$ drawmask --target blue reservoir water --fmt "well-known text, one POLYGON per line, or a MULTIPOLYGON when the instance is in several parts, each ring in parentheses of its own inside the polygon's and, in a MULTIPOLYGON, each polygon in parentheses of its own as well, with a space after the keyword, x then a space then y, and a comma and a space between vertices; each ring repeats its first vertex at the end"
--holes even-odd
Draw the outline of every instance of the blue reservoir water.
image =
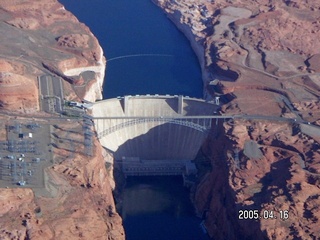
POLYGON ((155 5, 149 0, 60 0, 60 2, 78 18, 82 22, 86 24, 98 39, 108 61, 107 63, 106 78, 104 86, 104 98, 108 98, 125 95, 148 94, 179 94, 201 98, 203 90, 201 76, 201 70, 197 59, 189 44, 188 40, 184 36, 165 15, 163 11, 155 5))
MULTIPOLYGON (((180 32, 176 28, 160 9, 149 0, 59 0, 62 4, 90 28, 98 39, 108 60, 104 90, 104 98, 108 98, 125 95, 148 94, 180 94, 195 97, 202 97, 202 89, 201 71, 197 59, 184 35, 180 32)), ((201 219, 195 217, 194 210, 189 198, 189 191, 183 187, 182 178, 161 177, 153 178, 143 177, 141 178, 129 178, 122 194, 122 203, 119 211, 124 221, 126 239, 131 240, 196 240, 209 239, 203 233, 200 227, 201 219)))

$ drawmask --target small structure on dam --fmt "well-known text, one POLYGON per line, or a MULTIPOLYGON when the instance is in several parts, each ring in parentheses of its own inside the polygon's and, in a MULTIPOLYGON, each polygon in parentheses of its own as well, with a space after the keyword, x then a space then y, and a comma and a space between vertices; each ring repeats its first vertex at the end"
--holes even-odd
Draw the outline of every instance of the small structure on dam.
POLYGON ((180 96, 158 95, 146 95, 128 96, 109 99, 97 102, 93 105, 92 112, 98 138, 103 146, 112 153, 116 162, 122 164, 123 173, 127 176, 148 175, 177 175, 194 173, 195 167, 189 162, 194 159, 208 134, 208 131, 211 127, 212 117, 218 106, 211 102, 199 99, 180 96))

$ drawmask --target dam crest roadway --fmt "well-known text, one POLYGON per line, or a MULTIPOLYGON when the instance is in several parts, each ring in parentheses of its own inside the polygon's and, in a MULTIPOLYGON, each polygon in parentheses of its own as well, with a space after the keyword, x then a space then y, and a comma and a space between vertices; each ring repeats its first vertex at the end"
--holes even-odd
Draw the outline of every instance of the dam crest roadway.
POLYGON ((116 164, 121 164, 123 172, 126 176, 153 175, 181 175, 195 172, 195 167, 191 162, 196 156, 199 150, 206 138, 211 128, 212 116, 219 107, 215 101, 207 101, 200 99, 180 96, 160 95, 137 95, 114 98, 100 101, 93 104, 92 109, 92 114, 96 132, 101 144, 113 155, 116 164))
POLYGON ((194 171, 195 169, 191 162, 196 156, 200 148, 208 135, 211 126, 212 120, 216 121, 216 127, 218 119, 228 120, 239 119, 278 122, 285 122, 293 124, 300 124, 301 130, 307 134, 311 132, 319 134, 320 128, 300 118, 288 118, 277 116, 253 115, 217 115, 216 112, 219 107, 219 100, 212 101, 175 95, 137 95, 131 96, 119 97, 100 101, 91 104, 92 116, 86 116, 94 122, 97 136, 103 146, 113 155, 116 164, 121 164, 124 176, 155 175, 183 175, 189 171, 194 171))

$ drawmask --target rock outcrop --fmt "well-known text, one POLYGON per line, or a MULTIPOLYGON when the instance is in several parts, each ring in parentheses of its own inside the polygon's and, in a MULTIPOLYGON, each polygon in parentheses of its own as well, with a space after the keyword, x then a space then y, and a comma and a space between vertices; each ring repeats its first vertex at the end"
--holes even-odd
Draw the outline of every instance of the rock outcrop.
MULTIPOLYGON (((154 0, 177 26, 188 37, 201 65, 205 90, 205 99, 220 97, 222 104, 221 113, 259 115, 292 118, 291 123, 250 120, 218 122, 219 132, 213 132, 202 150, 210 159, 212 169, 206 172, 197 187, 194 200, 198 213, 203 215, 209 235, 218 239, 315 239, 320 236, 319 227, 320 142, 318 126, 320 122, 319 93, 319 38, 320 33, 319 4, 317 0, 282 1, 270 0, 257 1, 237 0, 232 1, 154 0), (240 219, 240 210, 258 210, 262 219, 255 220, 240 219), (287 211, 287 217, 280 215, 280 211, 287 211), (301 118, 306 124, 294 123, 301 118)), ((35 1, 3 0, 0 4, 0 32, 1 36, 0 73, 0 109, 6 116, 1 118, 1 125, 12 113, 42 116, 39 110, 39 90, 37 78, 45 74, 56 75, 62 77, 65 98, 69 100, 95 100, 100 99, 105 67, 105 60, 98 42, 87 27, 81 23, 56 0, 35 1), (87 78, 85 72, 95 72, 87 78)), ((113 180, 109 169, 105 168, 106 155, 97 140, 93 137, 92 156, 86 152, 83 144, 70 144, 84 138, 82 123, 74 121, 69 123, 56 122, 53 131, 60 138, 52 140, 54 164, 45 170, 45 189, 30 189, 26 188, 0 189, 0 239, 125 239, 120 217, 115 211, 112 193, 113 180), (69 139, 66 143, 60 139, 69 139)))
POLYGON ((181 31, 185 33, 198 56, 202 69, 206 98, 220 97, 222 104, 220 112, 226 114, 258 115, 291 118, 291 123, 282 123, 259 120, 219 122, 218 132, 213 132, 203 148, 203 152, 210 160, 212 169, 203 174, 195 194, 195 205, 199 214, 203 216, 209 235, 217 239, 316 239, 320 236, 319 227, 319 167, 319 146, 320 140, 318 126, 320 121, 319 100, 319 83, 318 64, 320 28, 319 21, 319 3, 315 1, 246 1, 242 0, 228 1, 155 0, 154 2, 162 8, 181 31), (239 219, 239 210, 257 210, 262 218, 257 220, 239 219), (271 211, 278 219, 273 219, 268 216, 263 216, 264 211, 271 211), (280 219, 280 211, 288 211, 288 219, 280 219), (303 119, 306 124, 294 124, 297 119, 303 119))
POLYGON ((52 151, 52 165, 44 170, 44 179, 37 179, 44 182, 44 188, 6 188, 0 188, 0 239, 107 239, 112 240, 124 239, 124 232, 121 217, 116 213, 112 192, 114 185, 112 169, 106 169, 106 162, 113 162, 95 137, 91 138, 92 153, 88 154, 83 144, 78 143, 84 140, 83 123, 75 121, 69 123, 65 121, 57 121, 53 123, 40 117, 50 115, 40 111, 40 98, 38 78, 44 75, 58 76, 62 78, 64 97, 69 100, 86 100, 93 101, 103 98, 101 94, 105 68, 105 58, 97 40, 86 26, 78 22, 76 18, 55 0, 35 1, 5 0, 0 2, 0 32, 1 36, 0 73, 0 81, 1 141, 7 141, 6 126, 14 119, 22 122, 24 116, 32 116, 34 121, 51 125, 52 151), (69 144, 74 141, 79 141, 68 150, 69 144), (70 139, 65 143, 61 144, 63 138, 70 139), (90 70, 91 74, 82 74, 90 70))
POLYGON ((22 111, 26 113, 30 113, 34 112, 39 111, 39 93, 36 83, 33 78, 35 77, 30 74, 26 74, 25 71, 24 66, 20 64, 7 61, 1 58, 0 63, 0 107, 4 109, 15 109, 18 111, 22 111))
MULTIPOLYGON (((18 74, 28 78, 32 81, 31 85, 38 85, 37 77, 46 74, 52 74, 57 75, 66 80, 64 83, 66 89, 72 89, 72 91, 66 91, 64 96, 68 99, 85 99, 91 101, 102 98, 101 94, 105 68, 105 59, 101 48, 97 40, 90 31, 84 24, 79 23, 77 19, 55 0, 47 0, 42 2, 16 1, 2 1, 0 5, 0 32, 2 36, 1 53, 0 57, 2 61, 7 62, 12 65, 20 65, 20 69, 12 68, 9 72, 4 69, 0 69, 2 74, 18 74), (95 72, 95 77, 86 79, 81 74, 87 71, 95 72)), ((31 108, 29 103, 32 97, 34 103, 38 101, 37 90, 26 100, 19 98, 15 99, 17 107, 13 104, 3 104, 2 109, 10 109, 10 111, 30 112, 38 109, 36 103, 31 108)))
MULTIPOLYGON (((65 152, 59 148, 55 148, 55 157, 61 159, 66 159, 54 165, 46 170, 46 174, 48 179, 46 190, 36 190, 35 194, 31 189, 1 189, 0 207, 1 205, 0 238, 4 239, 96 239, 108 239, 112 240, 124 239, 124 232, 122 226, 122 220, 116 212, 112 192, 109 181, 109 177, 104 164, 105 162, 101 154, 102 148, 97 140, 94 141, 96 155, 90 158, 84 154, 75 154, 72 158, 65 156, 65 152)), ((74 129, 75 125, 64 126, 65 133, 60 135, 63 136, 70 128, 74 129)))

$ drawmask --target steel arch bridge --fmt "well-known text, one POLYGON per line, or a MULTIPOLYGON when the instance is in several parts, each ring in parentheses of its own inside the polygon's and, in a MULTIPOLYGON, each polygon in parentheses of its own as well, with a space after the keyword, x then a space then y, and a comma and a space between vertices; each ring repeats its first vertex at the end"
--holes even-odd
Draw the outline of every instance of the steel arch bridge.
POLYGON ((99 101, 93 104, 92 109, 92 115, 91 119, 94 123, 98 139, 104 148, 113 156, 115 163, 122 167, 123 172, 126 176, 145 175, 170 175, 183 174, 187 171, 193 171, 191 162, 196 156, 203 143, 207 137, 212 124, 216 111, 220 107, 214 102, 185 96, 171 95, 150 95, 125 96, 99 101))
MULTIPOLYGON (((212 118, 195 118, 191 119, 181 118, 170 118, 156 117, 154 118, 136 118, 132 119, 128 118, 128 119, 121 118, 122 122, 117 124, 110 127, 105 128, 103 127, 104 130, 97 133, 97 137, 100 139, 123 128, 130 127, 134 125, 150 123, 171 124, 183 126, 196 130, 203 133, 207 132, 211 127, 212 118)), ((99 119, 94 120, 99 121, 99 119)), ((104 121, 105 120, 100 120, 100 121, 104 121)), ((98 122, 96 123, 99 124, 98 122)))

